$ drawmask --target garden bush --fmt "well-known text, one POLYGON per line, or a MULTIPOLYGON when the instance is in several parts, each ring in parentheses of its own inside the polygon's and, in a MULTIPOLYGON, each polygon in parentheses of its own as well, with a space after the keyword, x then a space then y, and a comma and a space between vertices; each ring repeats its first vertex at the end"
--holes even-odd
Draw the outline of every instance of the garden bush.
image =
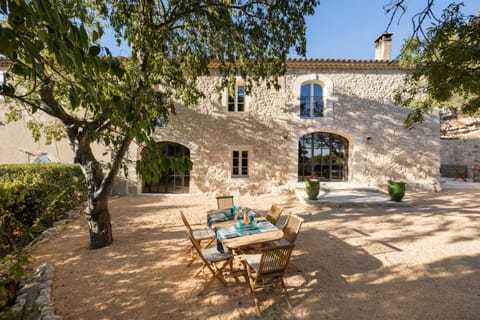
MULTIPOLYGON (((80 167, 76 165, 60 164, 22 164, 20 165, 0 165, 0 311, 14 302, 16 295, 16 285, 23 273, 28 262, 28 255, 21 251, 23 247, 56 221, 65 218, 66 213, 86 200, 86 186, 80 167)), ((0 314, 0 320, 4 316, 6 311, 0 314)))
POLYGON ((33 237, 52 225, 56 221, 62 219, 68 210, 78 205, 86 200, 86 190, 84 178, 79 166, 66 164, 22 164, 20 165, 0 165, 0 222, 1 228, 0 251, 0 258, 7 254, 16 247, 21 247, 31 241, 33 237))

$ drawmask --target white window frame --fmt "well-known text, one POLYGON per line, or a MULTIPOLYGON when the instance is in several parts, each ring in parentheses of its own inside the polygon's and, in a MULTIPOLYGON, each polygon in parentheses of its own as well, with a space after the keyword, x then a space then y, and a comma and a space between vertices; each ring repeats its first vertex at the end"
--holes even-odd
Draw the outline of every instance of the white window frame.
POLYGON ((245 104, 246 106, 245 99, 246 95, 245 94, 245 86, 240 84, 237 84, 234 89, 234 94, 233 96, 229 94, 228 96, 227 109, 228 112, 245 112, 245 104), (239 104, 240 106, 239 97, 242 97, 243 101, 241 103, 243 107, 242 110, 239 110, 239 104), (230 110, 231 104, 233 104, 233 110, 230 110), (241 95, 240 93, 240 89, 243 91, 241 95))
POLYGON ((233 111, 229 111, 229 99, 230 93, 228 88, 224 88, 222 95, 222 105, 228 113, 233 114, 242 114, 246 112, 248 112, 249 108, 250 100, 250 96, 245 93, 246 88, 246 84, 244 80, 240 78, 237 78, 234 89, 234 93, 235 95, 234 100, 235 106, 234 104, 234 109, 233 111), (244 92, 243 111, 238 111, 238 87, 242 87, 244 88, 244 92))
POLYGON ((294 85, 294 99, 290 101, 292 105, 296 105, 297 107, 295 111, 299 118, 304 119, 315 119, 315 121, 329 121, 333 120, 334 114, 334 107, 333 109, 334 102, 338 102, 338 97, 334 95, 334 87, 333 82, 327 75, 314 73, 312 74, 299 75, 295 80, 294 85), (307 83, 317 83, 321 85, 323 89, 323 117, 317 117, 313 118, 307 117, 300 117, 301 86, 307 83))
POLYGON ((301 99, 306 97, 310 98, 309 100, 309 115, 300 115, 302 119, 303 118, 320 118, 324 116, 325 110, 324 112, 325 106, 324 95, 323 93, 324 89, 322 83, 317 82, 313 81, 308 81, 310 82, 305 82, 301 84, 300 88, 307 85, 309 86, 309 96, 302 96, 301 93, 301 88, 300 91, 300 103, 302 103, 301 99), (314 88, 315 84, 321 87, 322 91, 322 115, 315 115, 314 112, 315 95, 314 94, 315 89, 314 88))

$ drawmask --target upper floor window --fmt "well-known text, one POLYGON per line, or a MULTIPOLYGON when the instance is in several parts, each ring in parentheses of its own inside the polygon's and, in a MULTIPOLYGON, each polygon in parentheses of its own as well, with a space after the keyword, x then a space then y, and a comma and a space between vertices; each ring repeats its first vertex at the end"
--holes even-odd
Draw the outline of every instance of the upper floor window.
POLYGON ((233 162, 232 163, 232 176, 235 177, 244 177, 248 176, 248 151, 244 150, 239 151, 235 150, 232 155, 233 162))
POLYGON ((323 89, 321 85, 317 83, 311 83, 301 84, 300 107, 300 117, 323 117, 323 89))
POLYGON ((228 111, 231 112, 244 112, 245 110, 245 86, 241 85, 236 85, 235 88, 233 95, 229 94, 228 97, 228 111))

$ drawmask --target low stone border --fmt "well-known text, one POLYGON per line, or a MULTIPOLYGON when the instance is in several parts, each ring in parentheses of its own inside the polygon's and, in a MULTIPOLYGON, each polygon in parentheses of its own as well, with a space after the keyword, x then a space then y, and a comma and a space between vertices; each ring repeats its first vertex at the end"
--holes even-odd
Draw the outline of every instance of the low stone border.
POLYGON ((17 297, 15 305, 11 309, 11 310, 22 314, 22 318, 29 319, 54 320, 61 320, 63 318, 54 314, 54 308, 51 298, 51 294, 54 272, 54 267, 45 263, 37 267, 33 275, 25 276, 20 282, 20 287, 17 293, 17 297))
MULTIPOLYGON (((51 294, 55 267, 44 263, 35 269, 33 274, 24 276, 20 281, 16 301, 11 310, 22 314, 22 319, 33 320, 60 320, 64 318, 55 314, 51 294)), ((78 218, 85 208, 84 204, 68 211, 67 218, 55 222, 52 227, 47 229, 30 243, 25 249, 27 251, 33 246, 45 242, 52 236, 63 229, 65 225, 78 218)))

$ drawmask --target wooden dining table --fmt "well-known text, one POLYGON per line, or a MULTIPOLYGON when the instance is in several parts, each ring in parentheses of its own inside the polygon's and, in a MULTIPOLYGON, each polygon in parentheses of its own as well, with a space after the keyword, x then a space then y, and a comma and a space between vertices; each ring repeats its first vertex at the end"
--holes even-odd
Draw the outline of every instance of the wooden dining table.
POLYGON ((253 234, 226 239, 222 241, 223 246, 234 250, 255 245, 264 244, 273 241, 281 239, 283 236, 283 231, 279 229, 272 231, 253 234))
POLYGON ((220 252, 224 252, 226 248, 233 250, 237 250, 246 247, 262 244, 281 239, 283 236, 283 231, 279 229, 274 225, 261 216, 254 223, 243 225, 243 229, 239 229, 235 221, 228 224, 224 223, 225 224, 216 225, 214 229, 217 237, 217 248, 220 252))

